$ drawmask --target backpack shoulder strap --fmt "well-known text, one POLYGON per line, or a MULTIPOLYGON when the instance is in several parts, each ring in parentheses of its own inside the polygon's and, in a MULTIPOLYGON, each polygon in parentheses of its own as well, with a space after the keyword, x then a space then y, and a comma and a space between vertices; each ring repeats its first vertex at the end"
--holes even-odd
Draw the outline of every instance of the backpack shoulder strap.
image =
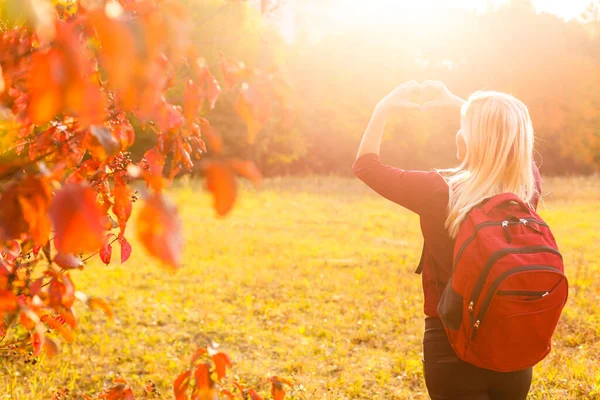
POLYGON ((423 243, 423 246, 421 255, 419 263, 417 268, 415 271, 416 274, 421 274, 423 269, 424 258, 425 252, 425 243, 423 243))

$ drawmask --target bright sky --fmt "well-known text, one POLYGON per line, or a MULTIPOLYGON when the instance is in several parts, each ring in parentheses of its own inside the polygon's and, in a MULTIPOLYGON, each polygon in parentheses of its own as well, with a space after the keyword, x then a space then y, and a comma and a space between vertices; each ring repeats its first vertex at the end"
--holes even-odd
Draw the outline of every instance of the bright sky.
MULTIPOLYGON (((455 8, 483 11, 490 6, 497 6, 510 0, 319 0, 308 1, 302 0, 286 0, 280 23, 281 31, 287 39, 292 40, 294 35, 293 16, 299 14, 304 16, 309 20, 316 20, 327 21, 327 25, 350 26, 357 26, 374 25, 403 19, 413 21, 426 20, 432 10, 455 8)), ((583 12, 591 0, 533 0, 533 4, 538 12, 549 12, 567 20, 578 16, 583 12)))

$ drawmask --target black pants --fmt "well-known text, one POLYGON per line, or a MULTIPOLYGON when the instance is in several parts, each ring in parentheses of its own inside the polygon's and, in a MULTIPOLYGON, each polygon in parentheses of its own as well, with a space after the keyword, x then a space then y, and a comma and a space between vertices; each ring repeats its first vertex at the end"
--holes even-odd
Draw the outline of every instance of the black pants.
POLYGON ((531 384, 532 374, 532 368, 521 371, 505 373, 482 369, 461 360, 457 357, 449 342, 440 320, 432 317, 426 319, 425 332, 423 341, 424 349, 424 372, 427 389, 432 400, 525 400, 531 384))

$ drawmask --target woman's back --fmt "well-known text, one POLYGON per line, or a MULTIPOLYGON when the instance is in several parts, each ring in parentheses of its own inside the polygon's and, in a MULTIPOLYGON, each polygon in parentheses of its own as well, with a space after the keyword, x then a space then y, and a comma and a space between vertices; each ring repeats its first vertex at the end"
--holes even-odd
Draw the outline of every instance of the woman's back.
POLYGON ((472 399, 517 400, 526 398, 531 383, 532 369, 506 373, 479 368, 458 358, 450 344, 437 310, 444 289, 452 274, 455 237, 462 221, 472 207, 487 198, 506 191, 514 193, 533 208, 537 206, 541 185, 540 173, 532 160, 533 142, 533 130, 527 109, 521 102, 511 96, 499 93, 481 92, 474 95, 467 102, 451 94, 441 82, 428 81, 420 85, 414 80, 398 87, 379 103, 364 134, 353 169, 356 176, 384 197, 418 214, 424 241, 424 247, 418 271, 422 271, 422 281, 424 294, 425 330, 423 345, 425 381, 430 395, 433 399, 472 399), (379 160, 379 151, 387 113, 393 107, 404 107, 422 110, 431 105, 462 106, 461 129, 456 135, 457 157, 462 164, 455 169, 438 172, 409 171, 382 164, 379 160), (437 98, 424 105, 415 104, 410 99, 422 89, 437 91, 437 98))

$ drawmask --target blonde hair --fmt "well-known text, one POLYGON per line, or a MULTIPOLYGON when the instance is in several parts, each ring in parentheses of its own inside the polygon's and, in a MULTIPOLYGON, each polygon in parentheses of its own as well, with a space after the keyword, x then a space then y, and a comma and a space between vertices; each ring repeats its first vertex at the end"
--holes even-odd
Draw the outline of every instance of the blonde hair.
POLYGON ((472 94, 461 110, 461 124, 462 134, 466 143, 466 154, 460 166, 454 169, 442 171, 449 186, 448 216, 445 225, 452 238, 456 237, 459 227, 469 210, 487 198, 501 193, 510 192, 515 194, 530 206, 537 190, 533 173, 533 156, 534 134, 531 119, 527 108, 521 101, 510 95, 491 91, 482 91, 472 94))

